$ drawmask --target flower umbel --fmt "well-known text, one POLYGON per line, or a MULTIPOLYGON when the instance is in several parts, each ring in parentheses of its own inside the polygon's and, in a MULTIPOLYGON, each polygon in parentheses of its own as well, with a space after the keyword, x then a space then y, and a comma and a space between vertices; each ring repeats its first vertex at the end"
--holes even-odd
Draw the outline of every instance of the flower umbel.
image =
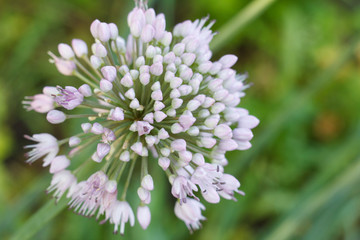
POLYGON ((44 87, 44 93, 29 97, 24 102, 27 109, 47 114, 46 119, 54 125, 72 118, 83 118, 82 132, 67 139, 59 140, 47 133, 37 134, 27 138, 38 143, 25 147, 33 149, 28 153, 30 163, 44 156, 44 166, 50 165, 50 173, 54 174, 49 190, 57 200, 67 192, 70 208, 82 215, 102 218, 101 223, 108 221, 114 224, 114 231, 123 234, 126 222, 133 226, 135 222, 135 215, 126 197, 129 188, 136 189, 139 199, 136 216, 142 228, 146 229, 150 223, 151 217, 150 209, 151 193, 156 186, 147 166, 155 164, 150 155, 167 175, 172 188, 171 193, 177 199, 174 210, 177 217, 184 221, 190 231, 198 229, 205 218, 201 211, 206 208, 200 202, 199 196, 211 203, 219 203, 220 197, 236 200, 234 193, 245 194, 237 188, 241 186, 236 178, 223 172, 228 162, 225 155, 228 151, 249 149, 253 135, 251 130, 260 122, 245 109, 237 107, 244 95, 246 75, 237 74, 231 67, 237 62, 237 56, 227 54, 216 61, 210 61, 212 54, 208 45, 215 34, 209 28, 214 24, 206 18, 192 22, 188 20, 175 26, 172 32, 165 31, 166 23, 164 14, 157 14, 142 1, 129 13, 127 20, 131 34, 125 39, 119 36, 117 26, 95 20, 89 28, 95 40, 89 51, 85 42, 75 38, 70 45, 62 43, 58 45, 59 57, 50 52, 51 60, 61 74, 76 77, 84 83, 78 88, 71 86, 44 87), (86 179, 78 179, 78 172, 94 160, 99 168, 86 179), (86 148, 92 148, 92 156, 82 160, 73 157, 86 148), (140 186, 134 186, 133 174, 140 165, 140 186), (84 114, 71 114, 70 110, 83 108, 84 114), (61 148, 62 155, 57 156, 61 148))

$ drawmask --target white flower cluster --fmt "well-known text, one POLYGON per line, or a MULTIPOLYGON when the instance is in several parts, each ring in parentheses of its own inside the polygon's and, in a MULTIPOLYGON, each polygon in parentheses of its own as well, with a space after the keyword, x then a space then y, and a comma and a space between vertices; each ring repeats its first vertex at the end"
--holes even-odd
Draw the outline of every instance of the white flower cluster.
POLYGON ((28 153, 28 162, 32 162, 44 156, 44 166, 50 165, 50 173, 54 174, 49 190, 58 199, 65 194, 70 200, 68 205, 80 214, 87 216, 97 215, 103 222, 108 220, 115 225, 115 232, 124 233, 124 227, 127 222, 134 226, 135 217, 131 207, 125 198, 129 187, 134 185, 132 177, 136 164, 140 165, 140 185, 137 190, 139 201, 136 215, 141 226, 146 229, 150 223, 151 215, 148 205, 151 201, 151 191, 155 188, 148 166, 151 162, 148 158, 149 152, 157 159, 159 165, 167 175, 172 188, 171 193, 176 198, 175 213, 191 231, 200 228, 203 218, 201 211, 205 209, 195 194, 199 190, 205 202, 218 203, 221 197, 235 200, 234 193, 244 194, 239 190, 240 184, 233 176, 225 173, 223 167, 227 165, 226 152, 236 150, 245 150, 251 147, 250 141, 253 136, 251 129, 257 126, 259 121, 245 109, 238 107, 245 88, 244 81, 247 75, 239 75, 231 68, 238 59, 233 55, 225 55, 217 61, 211 61, 212 52, 208 48, 214 34, 210 29, 213 23, 207 24, 207 19, 184 22, 176 25, 172 33, 165 30, 166 21, 163 14, 156 15, 154 10, 142 5, 133 9, 128 16, 128 23, 131 33, 126 40, 120 37, 116 25, 95 20, 91 25, 90 29, 95 41, 91 46, 90 53, 85 42, 78 39, 73 40, 71 46, 61 43, 58 47, 60 57, 50 53, 53 62, 61 74, 78 77, 84 84, 77 88, 70 86, 45 87, 43 93, 28 98, 24 103, 27 109, 47 114, 46 119, 54 125, 71 118, 85 118, 81 126, 82 132, 67 139, 59 140, 47 133, 38 134, 26 137, 38 143, 25 147, 33 149, 28 153), (99 169, 86 180, 79 181, 75 173, 92 161, 98 162, 99 169), (84 160, 82 164, 77 163, 73 164, 73 155, 95 146, 92 157, 84 160), (84 108, 84 114, 70 114, 69 109, 84 108), (61 147, 63 154, 58 156, 61 147), (75 170, 73 165, 80 166, 75 170), (123 193, 118 197, 120 189, 123 193))

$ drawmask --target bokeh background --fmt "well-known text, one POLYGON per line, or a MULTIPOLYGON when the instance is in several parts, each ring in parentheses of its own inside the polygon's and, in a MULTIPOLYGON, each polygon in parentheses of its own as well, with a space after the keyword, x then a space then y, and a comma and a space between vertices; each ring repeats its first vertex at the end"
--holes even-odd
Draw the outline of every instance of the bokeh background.
MULTIPOLYGON (((230 20, 234 25, 243 18, 237 14, 256 1, 242 0, 154 0, 148 2, 155 10, 166 14, 168 31, 176 22, 208 16, 216 21, 213 29, 220 32, 214 39, 214 60, 226 53, 236 54, 240 59, 234 68, 240 72, 248 72, 251 86, 241 104, 262 121, 254 131, 253 148, 247 151, 229 154, 230 166, 226 169, 239 179, 247 196, 239 196, 237 202, 223 200, 217 205, 205 204, 207 209, 204 213, 208 220, 203 222, 203 229, 190 235, 183 222, 177 219, 173 212, 174 200, 170 194, 165 175, 156 175, 152 204, 152 223, 145 232, 137 225, 133 228, 126 226, 125 237, 113 236, 111 224, 99 225, 94 218, 88 219, 66 211, 58 213, 49 212, 49 218, 45 224, 41 223, 32 239, 155 239, 159 240, 176 239, 234 239, 238 240, 267 239, 275 240, 290 239, 338 239, 355 240, 360 238, 360 34, 360 2, 356 0, 256 0, 269 5, 264 11, 240 28, 228 26, 230 20), (222 31, 230 32, 230 38, 220 40, 222 31)), ((80 38, 92 43, 89 27, 93 19, 117 23, 122 34, 127 34, 126 17, 134 3, 130 0, 1 0, 0 5, 0 207, 0 239, 7 239, 22 229, 23 224, 39 209, 52 198, 44 193, 51 177, 47 169, 42 169, 40 161, 29 167, 25 162, 23 145, 29 144, 22 135, 43 132, 49 132, 60 138, 79 131, 79 126, 70 122, 57 126, 47 123, 44 115, 25 111, 21 104, 23 98, 40 92, 45 85, 64 85, 77 80, 60 75, 48 61, 47 50, 56 51, 58 42, 69 43, 72 38, 80 38)))

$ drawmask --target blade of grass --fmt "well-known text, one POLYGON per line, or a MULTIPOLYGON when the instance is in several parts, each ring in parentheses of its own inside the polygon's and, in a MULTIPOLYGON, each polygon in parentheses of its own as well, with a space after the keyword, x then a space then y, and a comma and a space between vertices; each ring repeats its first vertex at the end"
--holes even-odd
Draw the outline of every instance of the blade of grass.
POLYGON ((270 234, 264 238, 268 240, 288 239, 296 230, 307 218, 310 215, 324 204, 329 199, 335 196, 337 192, 338 192, 345 188, 349 185, 356 184, 360 179, 360 158, 355 163, 350 165, 347 169, 330 184, 319 190, 319 192, 310 196, 306 201, 303 201, 297 205, 295 210, 291 214, 284 218, 281 222, 270 234))
POLYGON ((314 239, 321 240, 326 240, 331 239, 339 235, 339 232, 342 232, 344 226, 343 224, 343 220, 348 218, 348 214, 356 214, 356 218, 357 220, 360 213, 354 209, 359 209, 359 192, 357 192, 358 197, 353 193, 357 186, 355 184, 347 187, 346 189, 339 192, 331 199, 327 202, 331 202, 331 204, 327 204, 321 207, 324 211, 315 214, 320 216, 310 217, 311 224, 310 228, 306 230, 303 240, 310 240, 314 239), (344 216, 344 212, 349 209, 347 208, 351 206, 351 213, 347 212, 344 216), (355 198, 356 202, 351 200, 355 198))
POLYGON ((14 222, 19 218, 23 217, 23 214, 27 212, 27 210, 31 209, 34 204, 39 201, 40 198, 45 195, 44 190, 51 180, 49 180, 50 176, 48 175, 42 175, 30 183, 25 187, 31 186, 30 188, 26 188, 22 194, 21 193, 21 198, 16 200, 14 198, 12 201, 13 204, 7 207, 5 211, 1 212, 1 216, 0 221, 1 222, 0 229, 0 235, 4 235, 15 230, 14 222))
POLYGON ((54 201, 50 201, 45 204, 42 208, 33 215, 30 218, 10 239, 13 240, 24 240, 29 239, 54 217, 62 211, 67 205, 68 199, 64 198, 63 198, 55 205, 54 201))
POLYGON ((226 45, 228 41, 232 38, 244 27, 258 16, 273 3, 277 0, 257 0, 252 2, 243 9, 217 32, 221 34, 216 35, 210 45, 210 49, 211 49, 215 52, 219 50, 222 47, 226 45))

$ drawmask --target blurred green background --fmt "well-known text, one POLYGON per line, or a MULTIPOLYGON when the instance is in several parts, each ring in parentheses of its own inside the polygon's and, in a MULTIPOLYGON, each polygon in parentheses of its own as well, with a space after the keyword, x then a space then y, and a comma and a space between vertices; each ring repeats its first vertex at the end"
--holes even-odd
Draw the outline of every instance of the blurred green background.
MULTIPOLYGON (((360 4, 359 0, 290 0, 258 1, 268 3, 268 8, 240 29, 235 26, 230 28, 224 26, 249 4, 256 1, 242 0, 154 0, 149 3, 155 10, 166 14, 168 31, 177 22, 209 16, 217 21, 213 28, 220 33, 214 38, 214 60, 224 54, 233 53, 240 59, 234 68, 240 72, 248 72, 252 84, 241 104, 262 121, 254 132, 253 148, 244 152, 234 152, 229 155, 230 164, 227 170, 239 179, 247 196, 239 196, 237 202, 223 200, 217 205, 205 204, 207 209, 204 213, 208 220, 203 222, 203 229, 190 235, 183 222, 177 219, 173 212, 174 201, 164 174, 156 175, 152 204, 152 223, 145 232, 137 225, 133 228, 126 226, 125 237, 113 236, 111 224, 99 225, 94 218, 88 219, 65 210, 39 227, 39 231, 31 239, 165 239, 234 239, 238 240, 267 239, 275 240, 290 239, 340 239, 353 240, 360 239, 360 4), (220 40, 222 31, 230 31, 230 38, 220 40)), ((72 38, 81 38, 89 43, 93 42, 88 28, 93 19, 117 23, 122 34, 127 34, 126 17, 133 4, 132 0, 2 0, 0 4, 0 139, 0 239, 7 239, 18 230, 39 209, 52 199, 44 193, 52 176, 38 162, 29 167, 25 162, 23 145, 29 144, 22 135, 43 132, 49 132, 60 138, 80 130, 78 125, 71 122, 58 126, 47 123, 44 115, 25 111, 21 105, 22 98, 41 92, 44 85, 69 85, 75 78, 62 77, 48 61, 47 50, 56 51, 58 42, 70 42, 72 38)))

